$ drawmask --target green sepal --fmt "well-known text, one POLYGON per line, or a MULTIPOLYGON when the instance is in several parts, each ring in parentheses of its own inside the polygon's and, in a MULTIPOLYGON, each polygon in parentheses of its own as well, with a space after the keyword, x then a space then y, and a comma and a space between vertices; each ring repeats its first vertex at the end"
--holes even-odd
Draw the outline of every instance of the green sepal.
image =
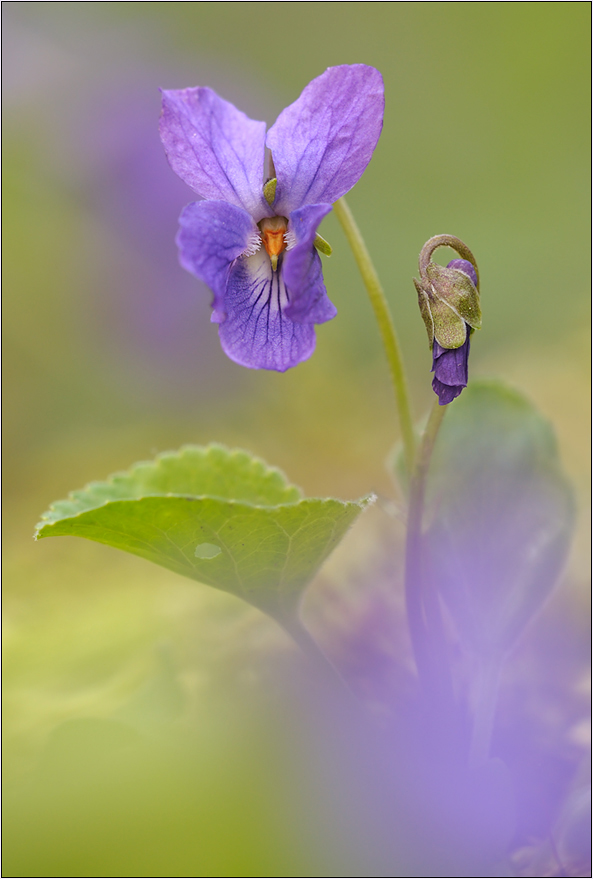
POLYGON ((454 349, 462 346, 466 339, 466 323, 447 302, 435 296, 429 288, 428 293, 429 307, 434 326, 434 338, 443 348, 454 349))
POLYGON ((266 182, 263 187, 263 193, 266 200, 271 207, 275 199, 275 195, 277 186, 277 178, 274 177, 266 182))
POLYGON ((434 324, 431 313, 429 299, 427 294, 420 283, 414 278, 413 280, 418 296, 418 302, 422 318, 424 322, 427 332, 429 341, 429 345, 432 349, 434 338, 434 324))
POLYGON ((331 246, 322 236, 317 233, 313 242, 314 246, 319 252, 328 257, 332 255, 333 250, 331 246))
POLYGON ((430 262, 425 271, 435 296, 445 302, 468 324, 475 329, 481 328, 482 319, 479 301, 479 293, 469 277, 463 271, 446 267, 430 262))

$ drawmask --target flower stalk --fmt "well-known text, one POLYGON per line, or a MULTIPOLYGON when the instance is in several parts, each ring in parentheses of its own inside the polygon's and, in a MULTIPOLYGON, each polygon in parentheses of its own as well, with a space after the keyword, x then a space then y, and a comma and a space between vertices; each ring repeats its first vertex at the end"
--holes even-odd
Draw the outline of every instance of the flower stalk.
POLYGON ((407 472, 411 474, 414 466, 415 450, 415 441, 409 394, 401 350, 390 310, 382 286, 366 245, 350 209, 343 196, 334 205, 334 211, 343 229, 357 264, 370 300, 378 325, 389 366, 394 388, 402 435, 407 472))
POLYGON ((307 658, 315 672, 317 680, 328 688, 330 692, 347 693, 349 700, 354 698, 354 694, 349 685, 326 655, 301 621, 298 609, 288 609, 283 613, 276 611, 270 614, 293 640, 307 658))
POLYGON ((406 610, 413 648, 419 674, 427 685, 434 686, 437 693, 444 695, 450 688, 447 663, 443 661, 445 649, 443 628, 438 596, 430 586, 426 577, 422 527, 427 476, 434 446, 447 409, 436 402, 432 409, 421 440, 414 466, 410 487, 406 541, 405 584, 406 610))

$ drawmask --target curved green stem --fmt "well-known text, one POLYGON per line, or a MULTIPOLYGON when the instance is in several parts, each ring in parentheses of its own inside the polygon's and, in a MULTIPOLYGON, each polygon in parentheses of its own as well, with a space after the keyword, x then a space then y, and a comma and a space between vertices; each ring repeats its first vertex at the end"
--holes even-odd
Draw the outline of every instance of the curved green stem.
POLYGON ((367 248, 352 214, 343 196, 334 205, 334 210, 343 229, 356 261, 375 314, 388 361, 395 393, 401 428, 407 469, 410 474, 414 465, 415 449, 415 441, 409 397, 401 350, 387 301, 376 271, 367 248))
POLYGON ((480 287, 479 272, 476 260, 472 252, 463 241, 455 236, 444 234, 434 236, 425 243, 419 256, 419 269, 421 277, 425 278, 428 265, 429 265, 432 255, 437 248, 444 246, 449 247, 457 252, 461 258, 468 260, 473 266, 476 273, 476 287, 479 292, 480 287))
POLYGON ((440 683, 440 688, 448 686, 447 665, 443 660, 444 640, 438 597, 430 587, 425 574, 422 525, 427 476, 434 447, 447 407, 441 406, 435 401, 422 437, 411 480, 406 541, 405 584, 406 605, 411 638, 419 674, 426 682, 440 683))

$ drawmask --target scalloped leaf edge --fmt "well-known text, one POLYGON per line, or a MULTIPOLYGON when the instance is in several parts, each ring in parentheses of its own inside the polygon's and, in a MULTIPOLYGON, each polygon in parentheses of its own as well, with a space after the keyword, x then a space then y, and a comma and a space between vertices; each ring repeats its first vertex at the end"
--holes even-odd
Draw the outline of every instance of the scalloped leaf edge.
POLYGON ((135 462, 128 470, 117 471, 101 481, 92 480, 81 489, 72 490, 66 498, 52 502, 35 527, 33 539, 38 540, 51 535, 43 532, 61 522, 77 518, 93 510, 121 501, 139 501, 147 497, 179 497, 198 500, 210 498, 253 509, 276 509, 282 506, 298 506, 301 502, 309 500, 332 500, 345 505, 356 504, 363 511, 376 501, 376 495, 371 493, 353 501, 343 501, 337 498, 306 498, 299 487, 292 483, 280 468, 268 465, 265 460, 243 449, 230 447, 214 442, 204 446, 185 444, 177 450, 160 452, 154 459, 135 462), (220 451, 234 458, 246 458, 267 477, 276 477, 284 486, 287 492, 292 491, 299 495, 295 500, 274 504, 258 504, 214 494, 203 494, 197 495, 186 492, 150 492, 136 496, 113 498, 107 498, 93 505, 77 511, 60 511, 61 505, 77 503, 85 494, 91 494, 98 489, 103 489, 122 480, 132 478, 137 471, 143 468, 159 466, 160 462, 169 458, 179 458, 188 452, 200 452, 205 456, 210 451, 220 451))

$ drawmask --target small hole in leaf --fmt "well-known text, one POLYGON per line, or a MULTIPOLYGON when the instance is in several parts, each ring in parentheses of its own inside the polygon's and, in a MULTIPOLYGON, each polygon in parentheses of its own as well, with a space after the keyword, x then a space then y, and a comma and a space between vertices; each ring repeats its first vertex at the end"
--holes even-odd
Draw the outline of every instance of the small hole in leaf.
POLYGON ((197 546, 194 553, 195 557, 201 559, 213 559, 223 552, 219 546, 209 543, 202 543, 197 546))

